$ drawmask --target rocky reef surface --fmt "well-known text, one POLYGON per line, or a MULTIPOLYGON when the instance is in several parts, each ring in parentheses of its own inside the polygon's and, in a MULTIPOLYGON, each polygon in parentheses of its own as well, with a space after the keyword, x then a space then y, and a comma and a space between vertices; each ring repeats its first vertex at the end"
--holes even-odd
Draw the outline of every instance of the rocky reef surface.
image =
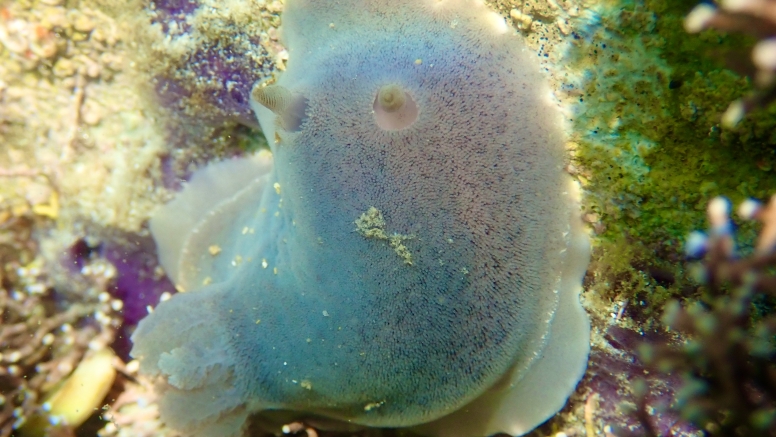
MULTIPOLYGON (((277 41, 284 3, 280 1, 200 0, 120 1, 100 0, 18 0, 0 2, 0 306, 0 435, 147 436, 176 435, 158 422, 152 383, 139 377, 128 355, 128 335, 150 307, 177 291, 159 266, 146 223, 154 208, 170 199, 192 171, 206 163, 266 147, 247 103, 252 85, 283 70, 288 55, 277 41), (86 371, 96 383, 86 392, 66 388, 78 384, 86 371), (75 405, 90 412, 87 416, 66 412, 63 405, 75 405)), ((668 408, 683 396, 681 375, 663 376, 640 351, 642 343, 676 345, 686 341, 661 318, 667 301, 703 302, 704 286, 686 260, 683 243, 691 230, 706 228, 706 206, 713 196, 726 195, 736 204, 749 197, 768 199, 774 188, 773 108, 751 112, 734 127, 722 126, 722 113, 752 88, 743 65, 754 40, 708 31, 688 36, 682 23, 696 2, 605 0, 494 0, 489 2, 525 39, 538 56, 567 118, 569 162, 566 169, 584 188, 583 216, 593 239, 593 256, 582 299, 593 320, 592 350, 587 373, 564 410, 530 436, 703 435, 689 420, 697 417, 668 408)), ((737 234, 742 256, 754 252, 757 222, 741 222, 737 234)), ((318 434, 310 424, 291 423, 275 432, 318 434)), ((773 302, 763 299, 754 318, 773 313, 773 302)))

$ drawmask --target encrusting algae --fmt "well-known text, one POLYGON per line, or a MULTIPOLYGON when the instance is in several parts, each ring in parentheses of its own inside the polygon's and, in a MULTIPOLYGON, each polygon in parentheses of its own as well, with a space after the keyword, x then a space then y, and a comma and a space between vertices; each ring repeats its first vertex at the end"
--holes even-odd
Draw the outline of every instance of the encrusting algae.
POLYGON ((366 238, 370 238, 378 240, 383 240, 388 242, 390 246, 403 261, 408 265, 412 265, 412 257, 411 253, 403 243, 403 241, 414 237, 398 234, 387 234, 385 230, 385 221, 380 211, 374 207, 370 207, 367 211, 360 216, 355 222, 357 231, 366 238))
MULTIPOLYGON (((766 146, 772 127, 770 113, 754 114, 734 130, 721 126, 721 117, 728 105, 747 90, 746 80, 718 65, 707 54, 722 47, 736 48, 745 42, 741 38, 704 33, 700 37, 687 35, 684 30, 684 10, 660 1, 649 1, 600 16, 601 26, 592 29, 594 39, 580 38, 578 50, 570 52, 574 65, 595 65, 579 96, 578 116, 574 118, 572 172, 579 175, 588 193, 586 218, 600 236, 598 249, 604 259, 602 267, 612 272, 604 281, 625 281, 632 284, 642 282, 619 296, 611 293, 620 289, 593 285, 599 294, 615 299, 659 309, 667 297, 681 292, 689 283, 680 262, 682 241, 689 230, 702 226, 706 201, 714 195, 724 194, 739 202, 747 197, 766 198, 776 180, 772 171, 773 150, 766 146), (619 273, 610 269, 620 264, 619 273)), ((745 230, 746 239, 754 237, 750 230, 745 230)))

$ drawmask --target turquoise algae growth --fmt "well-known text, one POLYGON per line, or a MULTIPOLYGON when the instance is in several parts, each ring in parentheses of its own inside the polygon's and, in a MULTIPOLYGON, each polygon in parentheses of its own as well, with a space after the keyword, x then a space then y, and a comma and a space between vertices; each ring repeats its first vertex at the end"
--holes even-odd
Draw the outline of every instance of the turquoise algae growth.
POLYGON ((132 355, 141 361, 141 373, 165 380, 159 407, 167 425, 197 436, 240 436, 250 414, 291 409, 291 418, 322 416, 365 426, 410 427, 426 435, 474 437, 504 432, 520 436, 559 411, 584 371, 589 347, 589 323, 577 297, 588 260, 587 239, 579 223, 574 185, 564 171, 562 122, 531 54, 498 16, 479 3, 461 0, 315 2, 289 0, 284 15, 284 41, 289 51, 288 68, 273 85, 253 89, 253 107, 273 152, 211 165, 195 174, 184 193, 154 216, 151 225, 165 269, 184 292, 161 304, 136 328, 132 355))
MULTIPOLYGON (((649 315, 660 314, 663 302, 691 283, 680 264, 684 237, 692 230, 703 228, 706 204, 712 196, 723 195, 738 203, 746 197, 768 198, 776 185, 774 171, 773 109, 753 114, 736 128, 729 129, 720 127, 720 116, 731 102, 748 91, 749 82, 725 67, 720 60, 731 53, 746 57, 751 43, 743 37, 706 32, 699 35, 688 35, 683 28, 684 15, 695 5, 694 1, 677 2, 651 0, 643 2, 608 2, 595 7, 596 15, 587 33, 581 28, 569 51, 570 67, 583 71, 573 121, 572 150, 586 194, 587 217, 598 233, 592 273, 596 279, 592 286, 598 297, 639 302, 649 315), (648 274, 650 270, 668 272, 677 282, 662 285, 648 274)), ((753 238, 754 232, 747 227, 741 230, 745 240, 753 238)))

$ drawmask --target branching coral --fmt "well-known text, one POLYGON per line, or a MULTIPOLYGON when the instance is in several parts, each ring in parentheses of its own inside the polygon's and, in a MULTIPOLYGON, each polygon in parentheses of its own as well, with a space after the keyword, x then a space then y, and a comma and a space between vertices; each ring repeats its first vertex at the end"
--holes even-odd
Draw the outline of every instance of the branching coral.
POLYGON ((695 33, 708 29, 746 33, 762 39, 753 48, 751 60, 756 70, 754 80, 757 90, 749 96, 732 103, 722 117, 723 125, 734 126, 748 113, 755 109, 763 107, 776 100, 776 31, 776 0, 723 0, 718 8, 706 3, 698 5, 687 17, 685 25, 688 32, 695 33))
MULTIPOLYGON (((708 213, 711 228, 708 235, 695 233, 688 239, 687 252, 691 257, 704 256, 697 266, 696 275, 703 285, 703 293, 698 301, 684 306, 673 300, 667 307, 662 321, 671 329, 683 333, 686 339, 676 344, 645 344, 641 351, 642 358, 654 371, 682 376, 682 386, 672 407, 684 418, 713 436, 776 436, 776 315, 773 310, 776 292, 776 195, 765 208, 753 201, 744 202, 738 212, 743 218, 760 220, 763 225, 753 255, 738 258, 733 233, 734 226, 729 215, 729 202, 718 197, 709 204, 708 213)), ((637 403, 638 416, 644 427, 644 435, 656 436, 649 423, 647 407, 643 400, 645 393, 638 393, 640 399, 637 403)))

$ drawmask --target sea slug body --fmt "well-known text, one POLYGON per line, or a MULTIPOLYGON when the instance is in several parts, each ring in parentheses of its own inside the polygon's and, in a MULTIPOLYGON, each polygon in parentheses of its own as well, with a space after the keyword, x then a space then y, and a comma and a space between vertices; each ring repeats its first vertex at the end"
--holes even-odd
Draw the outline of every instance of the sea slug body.
POLYGON ((273 85, 253 89, 253 107, 273 152, 214 164, 199 171, 176 200, 162 208, 150 224, 166 271, 185 292, 162 303, 136 328, 132 355, 140 360, 143 373, 160 379, 162 418, 171 426, 194 436, 242 436, 253 414, 301 418, 322 417, 369 427, 411 427, 426 435, 479 437, 501 432, 520 436, 559 411, 584 371, 589 348, 589 324, 578 298, 588 259, 587 239, 577 218, 572 180, 563 173, 563 128, 533 56, 496 14, 472 0, 287 0, 282 38, 289 51, 288 69, 273 85))

